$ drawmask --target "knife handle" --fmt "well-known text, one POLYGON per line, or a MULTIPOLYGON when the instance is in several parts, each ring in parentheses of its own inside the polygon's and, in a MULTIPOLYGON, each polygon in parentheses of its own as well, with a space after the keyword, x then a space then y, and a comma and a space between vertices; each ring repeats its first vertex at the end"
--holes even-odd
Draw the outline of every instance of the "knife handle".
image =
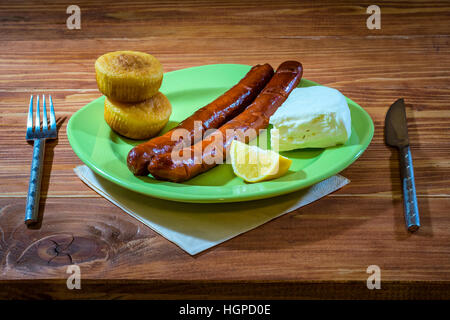
POLYGON ((413 167, 412 159, 409 145, 400 149, 400 155, 401 173, 404 201, 405 221, 409 232, 413 232, 420 228, 420 221, 417 201, 415 185, 413 167))

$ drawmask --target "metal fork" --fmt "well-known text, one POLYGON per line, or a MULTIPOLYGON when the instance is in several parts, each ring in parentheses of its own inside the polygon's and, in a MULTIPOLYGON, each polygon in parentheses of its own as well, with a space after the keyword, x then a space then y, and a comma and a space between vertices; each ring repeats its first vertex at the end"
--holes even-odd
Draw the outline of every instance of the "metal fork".
POLYGON ((37 222, 38 218, 40 195, 41 184, 45 146, 46 139, 55 139, 57 136, 57 132, 55 114, 51 96, 49 96, 50 110, 50 125, 48 126, 47 112, 46 107, 45 95, 42 95, 43 101, 43 113, 42 130, 41 128, 39 95, 37 95, 35 118, 34 128, 33 125, 33 95, 31 95, 30 100, 28 115, 26 137, 28 141, 34 140, 33 154, 28 192, 25 216, 25 223, 28 225, 37 222))

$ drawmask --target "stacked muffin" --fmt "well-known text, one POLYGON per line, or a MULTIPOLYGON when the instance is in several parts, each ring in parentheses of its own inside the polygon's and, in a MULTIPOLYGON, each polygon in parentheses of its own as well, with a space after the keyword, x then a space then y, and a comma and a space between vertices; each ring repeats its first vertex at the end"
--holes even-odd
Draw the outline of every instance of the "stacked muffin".
POLYGON ((156 135, 167 123, 172 111, 171 105, 166 96, 159 91, 163 77, 162 64, 154 57, 147 53, 132 51, 117 51, 105 54, 98 58, 95 64, 97 85, 100 91, 106 96, 105 103, 104 117, 109 126, 116 132, 131 139, 147 139, 156 135))

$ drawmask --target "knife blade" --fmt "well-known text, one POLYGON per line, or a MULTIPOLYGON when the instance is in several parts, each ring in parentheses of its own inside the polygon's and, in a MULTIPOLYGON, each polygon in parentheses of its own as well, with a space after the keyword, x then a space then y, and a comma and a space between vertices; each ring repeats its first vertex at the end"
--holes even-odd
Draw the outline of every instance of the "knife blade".
POLYGON ((406 114, 404 100, 402 97, 393 103, 388 110, 385 121, 385 140, 387 145, 398 148, 400 155, 400 165, 404 203, 404 210, 405 220, 408 231, 413 232, 419 229, 420 225, 420 220, 415 185, 413 166, 409 142, 406 114))

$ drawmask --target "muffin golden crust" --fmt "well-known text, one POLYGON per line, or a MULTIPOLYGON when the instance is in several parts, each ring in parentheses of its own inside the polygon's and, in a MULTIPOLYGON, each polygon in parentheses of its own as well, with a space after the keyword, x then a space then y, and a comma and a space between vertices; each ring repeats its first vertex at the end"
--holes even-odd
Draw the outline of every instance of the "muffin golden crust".
POLYGON ((135 51, 117 51, 104 54, 95 61, 96 77, 99 90, 105 95, 116 101, 125 102, 136 102, 146 100, 156 94, 161 86, 163 75, 162 65, 156 58, 149 54, 135 51))
POLYGON ((118 133, 126 137, 133 139, 147 139, 156 135, 167 123, 171 114, 172 110, 171 104, 165 95, 158 91, 153 97, 144 101, 133 104, 115 101, 107 97, 105 99, 105 104, 104 117, 109 126, 118 133))

